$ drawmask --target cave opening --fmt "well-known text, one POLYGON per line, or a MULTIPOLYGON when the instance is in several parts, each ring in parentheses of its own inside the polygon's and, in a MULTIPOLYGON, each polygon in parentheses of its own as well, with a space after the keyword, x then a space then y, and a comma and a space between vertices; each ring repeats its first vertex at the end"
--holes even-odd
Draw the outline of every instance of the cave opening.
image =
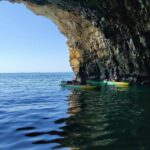
POLYGON ((0 28, 0 39, 1 43, 0 50, 1 55, 0 56, 0 72, 3 73, 27 72, 72 72, 69 62, 69 57, 68 48, 66 42, 66 38, 60 32, 57 28, 56 25, 49 20, 44 17, 40 16, 37 17, 34 13, 27 9, 25 5, 21 4, 12 4, 3 0, 0 4, 0 21, 1 19, 0 28))
MULTIPOLYGON (((92 3, 89 1, 83 2, 79 1, 57 0, 59 1, 47 0, 34 0, 7 0, 10 2, 16 3, 23 4, 35 14, 47 18, 53 22, 58 26, 59 30, 67 39, 67 45, 69 50, 69 54, 70 64, 72 69, 76 76, 79 72, 81 66, 83 65, 84 74, 86 74, 86 80, 90 80, 103 81, 105 80, 117 82, 125 82, 145 84, 150 83, 149 79, 150 75, 149 68, 150 68, 149 61, 150 56, 149 49, 149 3, 137 2, 133 1, 130 3, 122 2, 120 8, 120 3, 114 3, 102 1, 93 1, 92 3)), ((58 58, 57 58, 54 60, 63 60, 58 58)), ((61 53, 58 50, 57 53, 61 53)), ((41 40, 39 43, 42 44, 41 40)), ((40 32, 40 37, 42 37, 40 32)))

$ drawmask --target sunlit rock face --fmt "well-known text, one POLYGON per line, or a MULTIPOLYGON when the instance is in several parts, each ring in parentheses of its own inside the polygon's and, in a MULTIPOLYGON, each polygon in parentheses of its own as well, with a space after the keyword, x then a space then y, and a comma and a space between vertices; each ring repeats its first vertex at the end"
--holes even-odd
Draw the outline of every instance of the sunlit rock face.
POLYGON ((141 83, 143 84, 150 83, 150 0, 123 0, 119 1, 113 0, 9 0, 12 2, 19 2, 23 3, 36 14, 44 16, 50 19, 58 26, 60 30, 68 39, 67 43, 69 48, 70 58, 70 63, 76 75, 79 71, 80 64, 84 65, 84 70, 86 74, 86 78, 89 79, 103 80, 105 79, 119 81, 129 81, 135 83, 141 83))

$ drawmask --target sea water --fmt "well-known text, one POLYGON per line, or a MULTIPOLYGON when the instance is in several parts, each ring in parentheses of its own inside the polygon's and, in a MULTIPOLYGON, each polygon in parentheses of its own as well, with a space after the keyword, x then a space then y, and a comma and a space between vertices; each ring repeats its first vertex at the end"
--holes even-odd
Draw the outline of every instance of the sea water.
POLYGON ((54 149, 69 150, 89 150, 93 149, 98 150, 150 150, 150 88, 142 86, 125 87, 121 88, 113 87, 103 87, 98 91, 90 91, 67 89, 60 87, 59 85, 62 80, 70 80, 74 77, 72 73, 28 73, 24 74, 0 74, 0 150, 49 150, 54 149))

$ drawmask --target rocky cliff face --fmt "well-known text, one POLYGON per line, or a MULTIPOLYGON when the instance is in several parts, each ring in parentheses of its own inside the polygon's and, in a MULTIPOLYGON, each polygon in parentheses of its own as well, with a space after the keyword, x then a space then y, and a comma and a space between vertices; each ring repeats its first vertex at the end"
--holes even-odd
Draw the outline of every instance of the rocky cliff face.
POLYGON ((135 83, 150 83, 150 0, 105 0, 8 0, 14 2, 23 3, 30 9, 38 15, 42 15, 52 20, 59 28, 62 33, 67 37, 68 41, 67 43, 69 48, 70 56, 70 63, 76 75, 79 71, 80 66, 84 66, 84 71, 87 79, 91 79, 102 80, 129 81, 135 83))

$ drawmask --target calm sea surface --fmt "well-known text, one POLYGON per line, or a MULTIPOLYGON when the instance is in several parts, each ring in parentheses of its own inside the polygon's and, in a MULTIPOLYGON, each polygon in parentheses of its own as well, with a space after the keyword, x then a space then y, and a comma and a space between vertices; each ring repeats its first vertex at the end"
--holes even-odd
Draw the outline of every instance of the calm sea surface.
POLYGON ((48 73, 46 74, 0 74, 0 150, 49 150, 53 149, 70 150, 146 150, 150 150, 150 88, 146 87, 115 88, 111 87, 102 87, 101 91, 84 91, 64 89, 59 86, 60 81, 72 79, 73 74, 69 73, 48 73))

